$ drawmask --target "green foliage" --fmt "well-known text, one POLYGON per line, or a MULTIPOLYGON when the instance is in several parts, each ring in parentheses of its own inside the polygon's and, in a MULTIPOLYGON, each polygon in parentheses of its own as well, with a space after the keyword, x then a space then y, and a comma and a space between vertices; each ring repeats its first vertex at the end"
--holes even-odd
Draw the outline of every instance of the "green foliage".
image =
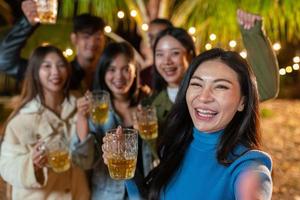
MULTIPOLYGON (((209 34, 216 33, 218 42, 215 46, 220 46, 224 47, 228 46, 228 42, 232 39, 240 41, 240 35, 236 20, 236 12, 237 8, 240 8, 250 12, 256 13, 263 16, 268 34, 272 41, 287 41, 291 42, 300 39, 298 32, 300 29, 300 2, 292 0, 277 1, 271 0, 229 0, 225 1, 217 0, 170 0, 166 1, 160 1, 161 4, 168 3, 168 5, 163 5, 171 10, 168 13, 171 19, 176 26, 180 26, 188 29, 188 28, 192 26, 196 27, 197 31, 196 35, 197 39, 196 43, 202 48, 208 40, 209 34)), ((118 21, 117 14, 117 10, 123 10, 128 17, 129 15, 129 10, 128 1, 120 0, 78 0, 77 14, 84 12, 90 12, 96 15, 103 17, 110 26, 115 27, 118 21)), ((74 9, 74 0, 64 0, 62 3, 62 16, 69 17, 74 9)), ((151 0, 131 0, 132 4, 143 1, 145 5, 151 0)))
MULTIPOLYGON (((286 42, 294 42, 300 40, 300 1, 292 0, 225 0, 159 0, 160 7, 170 9, 160 16, 168 16, 175 25, 188 29, 193 26, 197 30, 195 35, 197 48, 202 50, 208 41, 215 47, 229 48, 227 43, 234 38, 241 45, 241 38, 236 18, 236 10, 240 8, 246 11, 261 15, 264 19, 264 25, 268 35, 273 42, 277 41, 286 42), (209 35, 212 33, 216 34, 217 38, 215 41, 209 41, 209 35)), ((140 28, 142 23, 148 22, 148 18, 146 8, 148 3, 157 0, 60 0, 59 20, 70 19, 75 15, 87 12, 102 17, 114 30, 118 24, 119 20, 116 13, 121 9, 125 14, 125 20, 123 20, 123 28, 134 28, 133 24, 127 25, 128 22, 135 20, 140 28), (129 17, 131 8, 137 10, 138 16, 134 18, 129 17)), ((8 22, 12 15, 7 4, 4 0, 0 0, 0 15, 5 16, 8 22)), ((236 50, 241 50, 243 47, 239 45, 236 50)), ((141 37, 146 37, 143 31, 141 37)))
POLYGON ((262 118, 269 118, 273 116, 274 114, 272 111, 272 110, 266 108, 262 108, 260 112, 262 118))

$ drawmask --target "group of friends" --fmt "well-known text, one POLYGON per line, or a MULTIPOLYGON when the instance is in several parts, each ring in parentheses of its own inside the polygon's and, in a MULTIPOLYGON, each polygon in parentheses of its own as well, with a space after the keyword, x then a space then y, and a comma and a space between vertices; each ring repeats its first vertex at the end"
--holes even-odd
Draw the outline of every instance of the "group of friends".
POLYGON ((22 8, 24 15, 0 43, 0 70, 18 80, 22 87, 17 104, 6 122, 1 140, 0 163, 0 175, 12 188, 12 199, 109 199, 114 200, 137 199, 204 199, 209 200, 230 199, 253 200, 258 199, 269 200, 272 195, 272 162, 270 156, 261 150, 259 102, 277 97, 279 85, 278 66, 276 57, 262 29, 262 18, 238 9, 237 17, 247 55, 247 61, 235 52, 216 48, 197 54, 193 40, 186 30, 175 27, 166 19, 156 19, 150 22, 149 33, 153 55, 153 64, 142 71, 136 60, 133 47, 128 42, 111 42, 105 45, 104 22, 100 17, 84 14, 75 17, 70 38, 76 50, 76 58, 70 64, 59 49, 53 45, 40 46, 35 49, 28 60, 21 58, 20 53, 27 40, 38 26, 36 7, 34 0, 22 1, 22 8), (151 105, 156 107, 159 127, 159 136, 156 141, 159 164, 154 165, 153 146, 139 138, 139 149, 136 173, 132 180, 114 180, 110 178, 101 146, 105 136, 105 132, 118 126, 127 127, 134 127, 132 115, 139 105, 151 105), (63 133, 69 139, 72 162, 70 170, 57 174, 47 167, 47 157, 42 148, 44 138, 53 137, 63 133), (95 124, 89 117, 90 94, 92 90, 106 90, 110 95, 110 107, 108 118, 104 124, 95 124))

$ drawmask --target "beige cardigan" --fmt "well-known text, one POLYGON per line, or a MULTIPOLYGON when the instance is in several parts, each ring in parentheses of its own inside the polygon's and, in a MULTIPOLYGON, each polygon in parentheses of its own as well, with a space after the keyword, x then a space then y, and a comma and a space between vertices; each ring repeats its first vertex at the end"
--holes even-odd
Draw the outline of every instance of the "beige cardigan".
POLYGON ((69 100, 65 99, 62 105, 63 109, 60 118, 48 109, 42 106, 38 98, 35 99, 26 104, 12 120, 7 125, 3 142, 1 146, 0 159, 0 172, 3 179, 12 185, 12 198, 16 200, 35 200, 54 200, 58 199, 63 200, 85 200, 90 198, 90 193, 84 171, 79 168, 73 163, 69 171, 61 173, 55 173, 50 169, 45 167, 43 170, 44 174, 44 183, 37 182, 34 172, 32 157, 32 150, 39 137, 42 138, 53 137, 57 134, 64 132, 69 139, 74 136, 76 124, 75 122, 76 106, 76 98, 71 96, 69 100))

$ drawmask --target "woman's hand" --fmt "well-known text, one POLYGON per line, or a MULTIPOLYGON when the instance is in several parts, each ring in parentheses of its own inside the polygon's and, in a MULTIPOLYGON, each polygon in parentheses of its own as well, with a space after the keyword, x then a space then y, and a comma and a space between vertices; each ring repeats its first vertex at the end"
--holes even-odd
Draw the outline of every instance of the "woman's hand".
POLYGON ((76 125, 78 137, 79 137, 80 141, 84 140, 87 136, 89 131, 88 124, 89 110, 91 102, 92 96, 91 92, 89 91, 87 91, 84 96, 84 97, 79 98, 77 101, 77 123, 76 125))
POLYGON ((45 150, 44 142, 40 141, 33 147, 33 151, 32 156, 35 172, 36 171, 46 166, 48 162, 45 150))
MULTIPOLYGON (((114 147, 109 146, 112 145, 111 141, 113 138, 116 139, 120 139, 120 140, 124 139, 123 136, 123 131, 121 126, 118 126, 118 127, 115 134, 117 135, 114 138, 112 134, 106 134, 103 138, 103 142, 102 147, 103 155, 102 155, 104 163, 107 165, 108 165, 108 159, 109 153, 109 149, 114 147)), ((116 144, 118 143, 113 143, 116 144)))
POLYGON ((256 21, 258 21, 262 20, 262 17, 261 16, 246 12, 240 9, 238 9, 237 12, 237 19, 239 23, 243 28, 247 30, 251 29, 254 25, 256 21))

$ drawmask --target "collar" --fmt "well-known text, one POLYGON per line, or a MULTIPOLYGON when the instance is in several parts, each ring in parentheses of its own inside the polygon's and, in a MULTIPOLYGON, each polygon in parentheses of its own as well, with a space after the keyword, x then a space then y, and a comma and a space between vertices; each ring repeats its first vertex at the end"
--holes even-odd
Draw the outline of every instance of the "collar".
MULTIPOLYGON (((37 96, 26 104, 23 107, 19 112, 23 114, 31 114, 36 113, 41 111, 46 110, 49 112, 53 113, 53 112, 40 103, 42 102, 41 101, 39 96, 37 96)), ((62 119, 66 119, 72 114, 73 114, 76 109, 76 99, 74 96, 70 96, 69 99, 65 98, 62 104, 61 120, 62 119)))

